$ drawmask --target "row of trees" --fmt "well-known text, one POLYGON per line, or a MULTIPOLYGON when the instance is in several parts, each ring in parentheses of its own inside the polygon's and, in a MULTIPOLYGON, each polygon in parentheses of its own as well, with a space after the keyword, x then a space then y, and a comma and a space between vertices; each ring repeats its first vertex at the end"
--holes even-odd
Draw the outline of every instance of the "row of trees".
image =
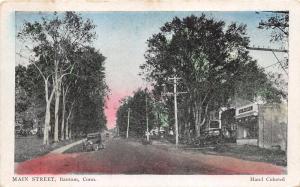
MULTIPOLYGON (((148 48, 145 54, 146 62, 140 67, 147 80, 153 84, 153 98, 164 104, 169 117, 169 124, 173 124, 173 98, 165 95, 166 92, 172 92, 173 84, 169 83, 168 78, 176 76, 182 78, 177 84, 178 91, 186 91, 188 94, 178 95, 178 107, 180 112, 179 119, 179 125, 180 133, 186 137, 200 137, 201 128, 208 122, 208 112, 213 110, 218 109, 222 106, 230 106, 234 100, 238 98, 249 101, 262 100, 266 102, 279 102, 287 96, 284 91, 276 87, 263 68, 259 67, 257 63, 250 55, 246 47, 249 45, 250 41, 246 34, 246 25, 240 25, 233 23, 226 26, 224 21, 220 21, 206 17, 204 14, 199 17, 191 16, 181 19, 176 17, 170 22, 165 23, 160 29, 159 33, 153 35, 147 42, 148 48)), ((120 128, 124 123, 124 115, 119 114, 117 124, 120 128)), ((125 105, 121 105, 119 112, 124 110, 125 105)))
POLYGON ((167 108, 161 103, 156 100, 154 96, 150 93, 148 89, 142 89, 140 88, 134 92, 132 96, 127 97, 121 100, 121 105, 117 112, 117 119, 116 123, 119 131, 124 137, 128 127, 129 136, 141 137, 144 136, 147 130, 147 123, 149 131, 155 127, 161 127, 166 126, 167 118, 167 108))
POLYGON ((146 131, 147 125, 146 127, 147 119, 148 118, 149 129, 152 129, 154 125, 155 121, 154 106, 153 100, 150 94, 147 90, 138 89, 131 98, 131 96, 125 98, 121 101, 122 105, 120 107, 117 112, 117 124, 121 133, 122 131, 124 136, 126 131, 127 131, 127 127, 128 123, 130 124, 128 128, 129 128, 129 132, 131 136, 136 136, 140 137, 144 135, 146 131))
POLYGON ((16 111, 20 110, 21 103, 28 103, 20 112, 24 112, 32 107, 37 109, 37 105, 44 109, 40 111, 39 119, 44 119, 43 128, 44 144, 49 144, 49 131, 53 137, 54 142, 70 138, 72 132, 76 133, 81 131, 85 132, 106 127, 106 119, 104 113, 104 101, 109 91, 105 81, 105 74, 104 64, 105 58, 99 51, 92 47, 92 43, 96 37, 95 26, 90 19, 83 19, 80 15, 73 12, 56 13, 42 17, 42 21, 29 22, 25 22, 17 36, 18 40, 25 45, 24 50, 17 53, 27 64, 23 66, 19 64, 16 68, 16 90, 25 93, 25 97, 20 100, 16 95, 16 111))

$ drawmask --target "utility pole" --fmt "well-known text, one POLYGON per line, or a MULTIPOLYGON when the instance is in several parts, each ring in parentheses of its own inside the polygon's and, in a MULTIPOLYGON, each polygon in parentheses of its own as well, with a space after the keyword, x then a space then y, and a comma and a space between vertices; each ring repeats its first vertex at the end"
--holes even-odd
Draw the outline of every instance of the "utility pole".
POLYGON ((146 103, 146 133, 147 141, 149 141, 149 132, 148 119, 148 111, 147 104, 148 106, 147 101, 147 92, 146 94, 146 99, 145 97, 146 103))
POLYGON ((177 78, 175 74, 173 79, 174 83, 173 81, 174 89, 174 110, 175 122, 175 126, 176 142, 176 149, 178 145, 179 132, 178 134, 178 125, 177 110, 177 78))
POLYGON ((184 94, 188 92, 177 92, 177 84, 178 80, 182 79, 176 76, 176 71, 174 68, 174 77, 168 78, 168 80, 173 80, 173 93, 165 93, 168 95, 173 95, 174 97, 174 110, 175 126, 175 132, 176 142, 175 140, 176 144, 176 149, 178 146, 179 138, 178 125, 178 121, 177 110, 178 112, 177 105, 177 95, 180 94, 184 94))
POLYGON ((128 108, 128 112, 127 125, 127 129, 126 138, 128 138, 129 132, 130 118, 130 108, 128 108))

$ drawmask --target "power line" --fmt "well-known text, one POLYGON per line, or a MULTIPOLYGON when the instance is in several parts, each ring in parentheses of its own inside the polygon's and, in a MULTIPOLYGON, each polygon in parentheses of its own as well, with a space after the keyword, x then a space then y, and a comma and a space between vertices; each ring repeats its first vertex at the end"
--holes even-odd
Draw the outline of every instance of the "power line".
POLYGON ((275 65, 279 63, 277 62, 268 66, 264 67, 262 68, 265 69, 266 69, 275 65))
POLYGON ((282 68, 286 74, 287 76, 288 74, 284 67, 281 63, 277 56, 276 55, 274 51, 272 51, 273 54, 282 68))
POLYGON ((277 59, 277 63, 279 63, 281 67, 286 74, 287 76, 288 74, 288 73, 281 62, 278 58, 276 54, 275 53, 275 52, 279 52, 288 53, 288 50, 284 49, 276 49, 261 47, 256 47, 252 46, 254 47, 246 47, 246 49, 251 50, 266 51, 268 51, 272 52, 276 59, 277 59))
POLYGON ((246 49, 251 50, 267 51, 275 52, 279 52, 288 53, 288 50, 286 49, 276 49, 261 47, 254 47, 256 46, 251 47, 247 46, 249 47, 246 47, 246 49))

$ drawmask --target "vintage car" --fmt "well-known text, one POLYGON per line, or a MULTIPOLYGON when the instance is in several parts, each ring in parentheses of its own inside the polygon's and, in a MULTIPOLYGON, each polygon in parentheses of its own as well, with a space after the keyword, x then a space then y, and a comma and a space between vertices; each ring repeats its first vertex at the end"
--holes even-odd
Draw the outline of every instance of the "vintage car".
POLYGON ((86 151, 97 151, 101 149, 104 149, 104 145, 102 141, 101 134, 102 133, 97 132, 95 133, 91 133, 87 134, 86 138, 83 143, 83 150, 86 151))
POLYGON ((32 135, 30 131, 32 130, 30 128, 26 128, 22 125, 16 125, 15 128, 15 134, 18 136, 25 136, 32 135))
POLYGON ((194 139, 193 139, 191 143, 196 146, 204 147, 205 146, 215 145, 219 144, 224 143, 224 138, 221 129, 209 129, 202 132, 201 131, 201 136, 194 139))

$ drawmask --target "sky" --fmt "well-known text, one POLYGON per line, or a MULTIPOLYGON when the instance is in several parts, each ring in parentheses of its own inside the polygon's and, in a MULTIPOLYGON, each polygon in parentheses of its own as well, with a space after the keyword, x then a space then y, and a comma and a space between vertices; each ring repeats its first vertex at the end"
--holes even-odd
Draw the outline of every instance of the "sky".
MULTIPOLYGON (((106 102, 106 107, 105 111, 108 122, 107 127, 112 129, 115 125, 116 119, 116 112, 120 104, 119 101, 126 96, 131 95, 138 88, 146 87, 147 83, 138 75, 141 71, 138 67, 145 62, 144 54, 147 48, 147 41, 153 34, 158 33, 161 26, 170 21, 175 17, 183 18, 192 14, 199 17, 204 12, 208 17, 212 17, 218 20, 223 20, 227 24, 234 22, 247 24, 247 34, 250 38, 250 45, 265 47, 277 48, 282 47, 282 43, 270 43, 270 31, 265 31, 257 28, 261 19, 266 19, 271 14, 261 12, 258 14, 255 12, 209 12, 164 11, 140 12, 81 12, 82 17, 91 19, 96 26, 97 38, 93 45, 107 58, 105 63, 106 73, 106 80, 111 92, 106 102)), ((261 67, 267 67, 265 71, 279 72, 283 73, 279 65, 268 67, 277 62, 277 60, 271 52, 255 51, 250 51, 250 55, 255 59, 261 67)), ((17 12, 15 16, 17 33, 24 21, 31 21, 40 20, 42 14, 35 12, 17 12)), ((284 54, 278 53, 277 55, 280 60, 284 58, 284 54)), ((16 41, 16 51, 18 48, 18 41, 16 41)))

